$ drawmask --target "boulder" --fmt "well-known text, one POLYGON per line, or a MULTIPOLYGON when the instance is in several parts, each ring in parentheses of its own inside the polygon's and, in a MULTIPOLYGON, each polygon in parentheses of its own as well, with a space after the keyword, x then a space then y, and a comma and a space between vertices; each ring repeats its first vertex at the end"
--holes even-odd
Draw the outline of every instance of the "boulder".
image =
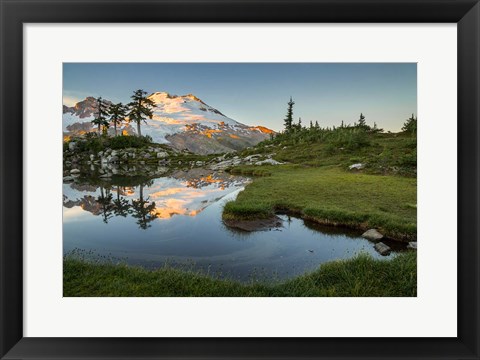
POLYGON ((68 147, 70 151, 74 151, 76 147, 77 143, 76 145, 76 142, 69 142, 68 145, 68 147))
POLYGON ((90 159, 92 162, 95 158, 95 155, 91 154, 90 155, 90 159))
POLYGON ((115 155, 116 156, 111 155, 110 157, 109 155, 109 162, 117 162, 119 159, 119 157, 115 155))
POLYGON ((408 246, 407 247, 408 249, 412 249, 416 250, 417 248, 417 243, 416 241, 414 242, 409 242, 408 246))
POLYGON ((356 169, 354 170, 359 170, 364 168, 364 164, 360 163, 355 163, 357 164, 350 165, 349 168, 351 170, 356 169))
POLYGON ((194 164, 197 166, 202 166, 205 164, 201 161, 198 161, 194 164))
POLYGON ((381 242, 374 244, 374 246, 375 250, 383 256, 389 255, 391 251, 391 248, 387 245, 381 242))
POLYGON ((65 176, 64 178, 63 176, 63 181, 65 182, 69 182, 74 181, 74 177, 72 176, 65 176))
POLYGON ((256 162, 255 165, 279 165, 283 163, 277 161, 273 159, 264 159, 266 160, 256 162))
POLYGON ((362 237, 372 241, 379 241, 384 237, 383 234, 382 234, 375 229, 370 229, 368 230, 362 234, 362 237))
POLYGON ((103 174, 98 177, 102 178, 109 178, 112 176, 109 174, 103 174))
POLYGON ((157 152, 156 154, 157 158, 161 159, 164 158, 168 157, 168 153, 166 152, 157 152))
POLYGON ((80 172, 80 170, 78 169, 71 169, 70 172, 70 174, 79 174, 80 172))
POLYGON ((250 161, 257 160, 255 159, 262 156, 259 154, 253 154, 255 155, 250 155, 244 158, 244 161, 250 161))

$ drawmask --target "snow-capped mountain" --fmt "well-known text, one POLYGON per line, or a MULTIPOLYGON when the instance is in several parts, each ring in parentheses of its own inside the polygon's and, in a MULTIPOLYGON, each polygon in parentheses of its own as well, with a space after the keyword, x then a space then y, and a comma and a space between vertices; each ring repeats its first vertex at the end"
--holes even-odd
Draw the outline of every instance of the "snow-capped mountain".
MULTIPOLYGON (((194 95, 190 94, 182 96, 172 95, 166 92, 157 92, 148 96, 155 104, 153 119, 147 119, 146 123, 142 123, 141 129, 142 135, 150 135, 154 142, 168 144, 180 150, 186 149, 193 152, 205 154, 210 153, 218 153, 239 150, 257 143, 268 138, 273 131, 264 127, 259 126, 253 127, 242 124, 226 116, 216 109, 206 104, 194 95)), ((64 136, 78 135, 97 129, 91 123, 95 115, 95 98, 88 97, 73 107, 63 106, 63 126, 64 136)), ((119 129, 127 134, 135 134, 134 124, 128 124, 119 129)), ((113 129, 108 130, 113 133, 113 129)))

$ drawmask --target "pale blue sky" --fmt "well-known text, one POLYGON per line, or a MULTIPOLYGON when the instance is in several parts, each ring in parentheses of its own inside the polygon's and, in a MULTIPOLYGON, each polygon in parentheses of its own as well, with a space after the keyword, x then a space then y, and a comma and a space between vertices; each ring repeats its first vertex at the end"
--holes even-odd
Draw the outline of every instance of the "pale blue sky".
POLYGON ((227 63, 65 63, 63 69, 64 104, 70 105, 89 96, 101 96, 114 102, 128 102, 132 91, 141 88, 148 92, 164 91, 179 95, 191 93, 235 120, 250 125, 261 125, 281 131, 290 95, 295 100, 294 117, 296 122, 300 116, 304 124, 317 120, 321 126, 339 125, 343 119, 346 124, 356 122, 361 111, 365 116, 368 124, 376 122, 379 127, 392 131, 399 131, 405 120, 417 111, 417 68, 415 63, 227 63))

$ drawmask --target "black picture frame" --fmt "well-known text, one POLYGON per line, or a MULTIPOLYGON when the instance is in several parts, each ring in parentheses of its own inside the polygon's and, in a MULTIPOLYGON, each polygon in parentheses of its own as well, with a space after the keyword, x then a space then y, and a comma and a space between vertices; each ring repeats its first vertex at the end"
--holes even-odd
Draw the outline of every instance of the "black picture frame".
POLYGON ((0 358, 5 359, 105 359, 124 358, 147 359, 208 359, 213 358, 258 359, 288 358, 345 359, 356 358, 479 359, 479 282, 479 197, 480 111, 479 104, 480 70, 480 6, 477 0, 269 0, 252 1, 226 0, 142 0, 138 1, 76 0, 67 1, 49 0, 0 0, 1 28, 0 179, 0 312, 0 358), (278 22, 313 23, 330 22, 349 23, 457 23, 458 29, 458 290, 458 337, 452 338, 191 338, 23 338, 23 140, 23 23, 138 23, 142 22, 218 22, 229 23, 278 22))

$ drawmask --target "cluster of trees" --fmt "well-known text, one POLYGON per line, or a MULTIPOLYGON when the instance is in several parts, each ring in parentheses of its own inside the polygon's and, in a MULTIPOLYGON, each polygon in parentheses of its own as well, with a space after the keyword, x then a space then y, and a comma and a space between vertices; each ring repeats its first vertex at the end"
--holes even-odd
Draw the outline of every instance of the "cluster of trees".
POLYGON ((101 185, 100 190, 100 195, 95 201, 101 206, 102 220, 106 223, 114 216, 119 216, 126 217, 128 214, 137 219, 137 223, 140 228, 145 230, 151 226, 150 223, 156 219, 154 211, 156 206, 155 202, 150 202, 148 196, 146 199, 143 194, 143 190, 145 186, 151 186, 152 182, 151 181, 139 185, 139 199, 131 199, 131 203, 124 197, 120 196, 121 191, 118 185, 116 191, 117 195, 115 200, 109 187, 105 188, 101 185))
POLYGON ((125 105, 121 103, 111 104, 109 107, 106 102, 100 96, 96 100, 96 108, 95 117, 92 121, 93 124, 98 126, 98 134, 106 133, 109 127, 111 122, 114 126, 115 136, 117 136, 117 126, 120 126, 124 123, 134 122, 137 126, 137 135, 141 137, 141 125, 142 121, 146 121, 147 118, 151 119, 153 116, 153 109, 155 106, 154 102, 146 97, 147 92, 141 89, 139 89, 134 91, 131 97, 132 101, 125 105))
MULTIPOLYGON (((368 133, 377 133, 385 131, 377 127, 375 122, 373 126, 367 125, 365 116, 361 113, 358 120, 353 125, 349 124, 347 125, 342 121, 340 127, 324 128, 320 128, 318 121, 315 121, 315 125, 311 120, 309 127, 302 125, 301 117, 296 124, 293 119, 293 107, 295 104, 291 96, 288 103, 287 112, 284 122, 284 134, 287 135, 295 133, 313 131, 334 131, 339 128, 342 129, 355 129, 364 131, 368 133)), ((410 118, 406 120, 401 131, 412 134, 416 134, 417 128, 417 119, 413 113, 410 118)))

